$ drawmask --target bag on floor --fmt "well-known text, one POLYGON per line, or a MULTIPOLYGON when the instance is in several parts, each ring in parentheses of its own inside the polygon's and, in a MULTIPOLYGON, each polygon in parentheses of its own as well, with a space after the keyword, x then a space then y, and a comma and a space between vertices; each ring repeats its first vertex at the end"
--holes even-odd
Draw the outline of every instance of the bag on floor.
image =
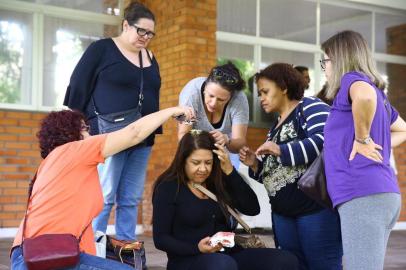
POLYGON ((146 260, 144 244, 142 241, 131 241, 119 240, 113 237, 108 235, 107 237, 106 250, 106 258, 118 261, 129 265, 133 267, 137 270, 147 270, 146 264, 146 260))

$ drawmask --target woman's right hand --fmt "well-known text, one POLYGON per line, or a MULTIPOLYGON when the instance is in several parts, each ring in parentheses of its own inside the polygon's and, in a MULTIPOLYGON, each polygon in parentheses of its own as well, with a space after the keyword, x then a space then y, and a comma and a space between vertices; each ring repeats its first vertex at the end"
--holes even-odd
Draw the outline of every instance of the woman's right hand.
POLYGON ((181 118, 181 121, 194 121, 196 118, 195 112, 193 108, 192 107, 184 106, 180 106, 176 107, 173 107, 174 113, 173 111, 172 117, 175 118, 181 118))
POLYGON ((241 148, 239 152, 239 158, 241 162, 247 166, 251 167, 254 166, 257 161, 255 153, 249 148, 249 147, 245 146, 241 148))
POLYGON ((213 247, 210 244, 210 238, 212 237, 207 237, 203 239, 202 238, 198 244, 199 251, 202 253, 214 253, 219 251, 223 248, 221 244, 220 243, 217 245, 213 247))

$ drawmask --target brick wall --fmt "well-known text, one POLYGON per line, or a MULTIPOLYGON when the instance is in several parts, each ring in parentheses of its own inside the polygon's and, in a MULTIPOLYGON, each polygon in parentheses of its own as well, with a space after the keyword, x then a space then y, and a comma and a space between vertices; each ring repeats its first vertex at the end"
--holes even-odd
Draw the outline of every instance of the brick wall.
POLYGON ((41 159, 38 148, 38 144, 35 136, 39 121, 44 115, 40 113, 20 112, 3 110, 0 113, 0 228, 5 227, 17 227, 24 213, 27 196, 27 189, 29 182, 35 171, 41 159))
MULTIPOLYGON (((389 97, 392 104, 399 112, 404 120, 406 116, 406 86, 405 82, 406 74, 406 65, 387 64, 387 71, 389 83, 389 97)), ((406 142, 394 150, 398 173, 398 180, 402 195, 402 210, 400 220, 406 221, 406 142)), ((388 53, 402 55, 406 55, 406 24, 387 29, 387 49, 388 53)))

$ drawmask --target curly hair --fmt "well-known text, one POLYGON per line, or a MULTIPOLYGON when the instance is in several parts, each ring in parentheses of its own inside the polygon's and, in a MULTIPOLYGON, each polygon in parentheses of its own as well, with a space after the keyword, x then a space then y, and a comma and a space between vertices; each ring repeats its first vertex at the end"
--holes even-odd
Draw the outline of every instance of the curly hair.
POLYGON ((287 95, 290 100, 300 100, 303 98, 306 85, 303 77, 301 73, 295 69, 294 69, 292 65, 285 63, 275 63, 270 65, 264 69, 259 72, 255 74, 255 80, 257 84, 260 79, 266 79, 274 82, 279 88, 283 90, 287 89, 287 95))
POLYGON ((39 139, 39 143, 41 155, 42 158, 46 158, 51 151, 57 147, 70 142, 79 140, 83 139, 81 133, 83 122, 85 122, 86 124, 85 117, 81 112, 72 110, 64 110, 60 111, 54 111, 48 114, 41 122, 40 130, 37 133, 37 138, 39 139))

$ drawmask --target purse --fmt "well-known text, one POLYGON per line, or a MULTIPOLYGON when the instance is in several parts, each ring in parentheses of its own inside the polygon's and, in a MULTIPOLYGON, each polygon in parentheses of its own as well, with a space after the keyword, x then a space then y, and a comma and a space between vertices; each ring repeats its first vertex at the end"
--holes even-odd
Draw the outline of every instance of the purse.
POLYGON ((27 207, 24 219, 22 237, 22 249, 24 260, 27 266, 28 270, 43 270, 60 269, 69 267, 73 267, 79 263, 80 257, 80 253, 79 244, 83 235, 90 223, 85 227, 78 240, 73 234, 46 234, 31 238, 25 238, 24 236, 26 224, 28 208, 33 187, 36 179, 37 173, 36 173, 29 186, 28 198, 27 203, 27 207))
POLYGON ((91 100, 93 105, 97 120, 99 134, 107 133, 119 130, 123 128, 142 117, 141 111, 144 98, 143 91, 143 64, 141 51, 139 52, 140 70, 141 70, 140 83, 139 98, 137 108, 124 111, 107 114, 100 114, 97 109, 94 98, 92 94, 91 100))
MULTIPOLYGON (((248 224, 243 221, 235 210, 230 207, 231 206, 226 205, 227 210, 237 221, 244 229, 248 234, 249 235, 237 235, 237 233, 234 237, 235 244, 243 248, 266 248, 267 246, 263 240, 257 235, 253 234, 252 233, 251 229, 248 224)), ((193 187, 197 189, 210 198, 215 201, 218 202, 216 195, 215 195, 210 191, 201 185, 199 184, 193 183, 193 187)))
POLYGON ((329 209, 333 209, 333 205, 330 197, 327 190, 327 186, 324 165, 324 150, 319 155, 311 164, 307 169, 305 173, 300 178, 297 183, 298 188, 303 191, 306 195, 317 202, 321 205, 329 209))
POLYGON ((146 269, 146 260, 144 244, 142 241, 131 241, 119 240, 113 237, 108 235, 107 237, 106 252, 106 258, 118 261, 132 266, 137 270, 141 270, 146 269))

